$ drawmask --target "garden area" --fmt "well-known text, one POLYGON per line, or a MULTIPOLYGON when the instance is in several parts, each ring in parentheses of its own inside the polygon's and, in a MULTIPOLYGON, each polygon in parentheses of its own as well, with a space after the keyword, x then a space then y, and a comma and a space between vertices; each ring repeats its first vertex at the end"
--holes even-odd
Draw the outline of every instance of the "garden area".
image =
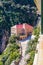
POLYGON ((40 28, 35 27, 34 29, 34 33, 35 37, 34 39, 29 41, 28 44, 26 54, 29 54, 30 56, 28 60, 25 61, 27 61, 27 65, 33 65, 34 57, 37 50, 36 51, 36 47, 38 43, 39 36, 40 32, 39 33, 40 29, 40 28))
POLYGON ((11 61, 19 62, 21 55, 19 49, 20 51, 20 46, 17 42, 16 44, 16 40, 15 42, 16 39, 14 35, 10 37, 8 43, 8 44, 6 48, 0 56, 0 65, 9 65, 13 62, 11 61))

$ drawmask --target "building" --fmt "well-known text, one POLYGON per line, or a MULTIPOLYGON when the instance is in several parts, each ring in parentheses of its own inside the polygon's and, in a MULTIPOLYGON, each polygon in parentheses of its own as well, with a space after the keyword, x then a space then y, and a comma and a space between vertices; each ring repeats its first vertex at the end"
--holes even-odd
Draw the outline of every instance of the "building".
POLYGON ((35 3, 37 7, 39 13, 41 13, 41 0, 34 0, 35 3))
POLYGON ((21 36, 19 37, 23 39, 24 38, 25 38, 29 35, 31 35, 33 31, 33 27, 30 25, 25 23, 23 24, 19 24, 12 27, 11 28, 11 35, 15 35, 14 34, 17 36, 21 36))

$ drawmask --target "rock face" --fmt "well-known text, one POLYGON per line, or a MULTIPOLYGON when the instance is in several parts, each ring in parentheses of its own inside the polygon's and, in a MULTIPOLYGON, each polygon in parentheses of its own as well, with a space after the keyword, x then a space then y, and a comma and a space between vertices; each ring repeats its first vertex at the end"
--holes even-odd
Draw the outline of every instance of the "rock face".
POLYGON ((4 32, 3 30, 2 34, 3 32, 2 37, 0 47, 0 54, 3 52, 7 44, 5 43, 7 42, 9 37, 8 36, 8 32, 6 31, 4 32))
POLYGON ((1 50, 2 52, 5 48, 6 44, 6 36, 4 34, 2 38, 2 43, 1 50))

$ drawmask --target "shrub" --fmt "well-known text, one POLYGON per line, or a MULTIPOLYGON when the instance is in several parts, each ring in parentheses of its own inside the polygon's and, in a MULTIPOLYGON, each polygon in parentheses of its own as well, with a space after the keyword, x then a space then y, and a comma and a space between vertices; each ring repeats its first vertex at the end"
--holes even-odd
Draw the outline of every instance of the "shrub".
POLYGON ((20 55, 18 51, 14 51, 16 52, 11 53, 9 57, 5 63, 5 65, 10 65, 12 61, 17 59, 18 58, 19 60, 20 56, 20 55))
POLYGON ((0 61, 0 65, 3 65, 3 63, 4 62, 0 61))
POLYGON ((0 62, 3 61, 1 62, 5 65, 10 65, 13 60, 16 60, 20 58, 20 56, 18 48, 19 46, 17 44, 17 48, 15 43, 15 46, 11 44, 11 46, 8 46, 6 50, 3 52, 2 57, 0 62))
POLYGON ((16 36, 14 35, 12 35, 9 40, 10 42, 11 43, 17 42, 16 41, 16 36))
POLYGON ((6 48, 2 54, 3 55, 0 55, 1 56, 0 61, 0 65, 10 65, 13 60, 17 61, 18 59, 19 61, 20 55, 19 50, 20 46, 17 44, 16 43, 16 36, 14 35, 10 37, 9 42, 6 48))
POLYGON ((34 30, 33 34, 37 36, 38 35, 40 34, 40 27, 35 27, 34 30))
POLYGON ((36 36, 34 40, 30 40, 28 43, 28 45, 26 53, 29 53, 30 55, 30 57, 27 61, 27 65, 32 65, 33 63, 34 57, 36 50, 36 46, 38 41, 39 35, 39 31, 36 31, 35 29, 35 34, 36 36), (37 33, 37 34, 36 35, 36 33, 37 33))
POLYGON ((31 51, 30 55, 30 59, 28 60, 27 61, 27 65, 32 65, 33 63, 35 52, 36 51, 31 51))

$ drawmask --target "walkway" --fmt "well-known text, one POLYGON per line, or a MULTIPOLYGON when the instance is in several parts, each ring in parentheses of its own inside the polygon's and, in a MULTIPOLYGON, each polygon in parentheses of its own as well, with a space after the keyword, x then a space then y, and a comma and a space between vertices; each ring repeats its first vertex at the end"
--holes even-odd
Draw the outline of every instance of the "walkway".
POLYGON ((20 65, 26 65, 26 61, 25 57, 26 57, 25 53, 27 48, 27 43, 29 42, 30 38, 29 36, 27 39, 20 41, 22 48, 22 58, 19 64, 20 65))
MULTIPOLYGON (((21 40, 23 41, 20 41, 22 49, 22 57, 20 61, 19 65, 26 65, 25 57, 25 53, 27 45, 27 43, 29 40, 29 39, 25 41, 21 40)), ((11 65, 14 65, 14 63, 13 61, 11 65)))
POLYGON ((36 65, 43 65, 43 36, 40 36, 39 44, 38 55, 38 64, 36 65))
MULTIPOLYGON (((26 55, 25 54, 25 53, 27 49, 27 44, 31 38, 32 37, 29 37, 24 40, 20 40, 19 42, 21 43, 22 51, 22 57, 20 61, 19 65, 26 65, 27 63, 26 62, 27 56, 28 56, 29 59, 29 55, 26 55)), ((14 62, 12 62, 11 65, 14 65, 14 62)))
POLYGON ((37 45, 37 49, 38 51, 35 55, 34 61, 33 65, 43 65, 43 35, 41 36, 40 36, 39 40, 39 44, 37 45))

